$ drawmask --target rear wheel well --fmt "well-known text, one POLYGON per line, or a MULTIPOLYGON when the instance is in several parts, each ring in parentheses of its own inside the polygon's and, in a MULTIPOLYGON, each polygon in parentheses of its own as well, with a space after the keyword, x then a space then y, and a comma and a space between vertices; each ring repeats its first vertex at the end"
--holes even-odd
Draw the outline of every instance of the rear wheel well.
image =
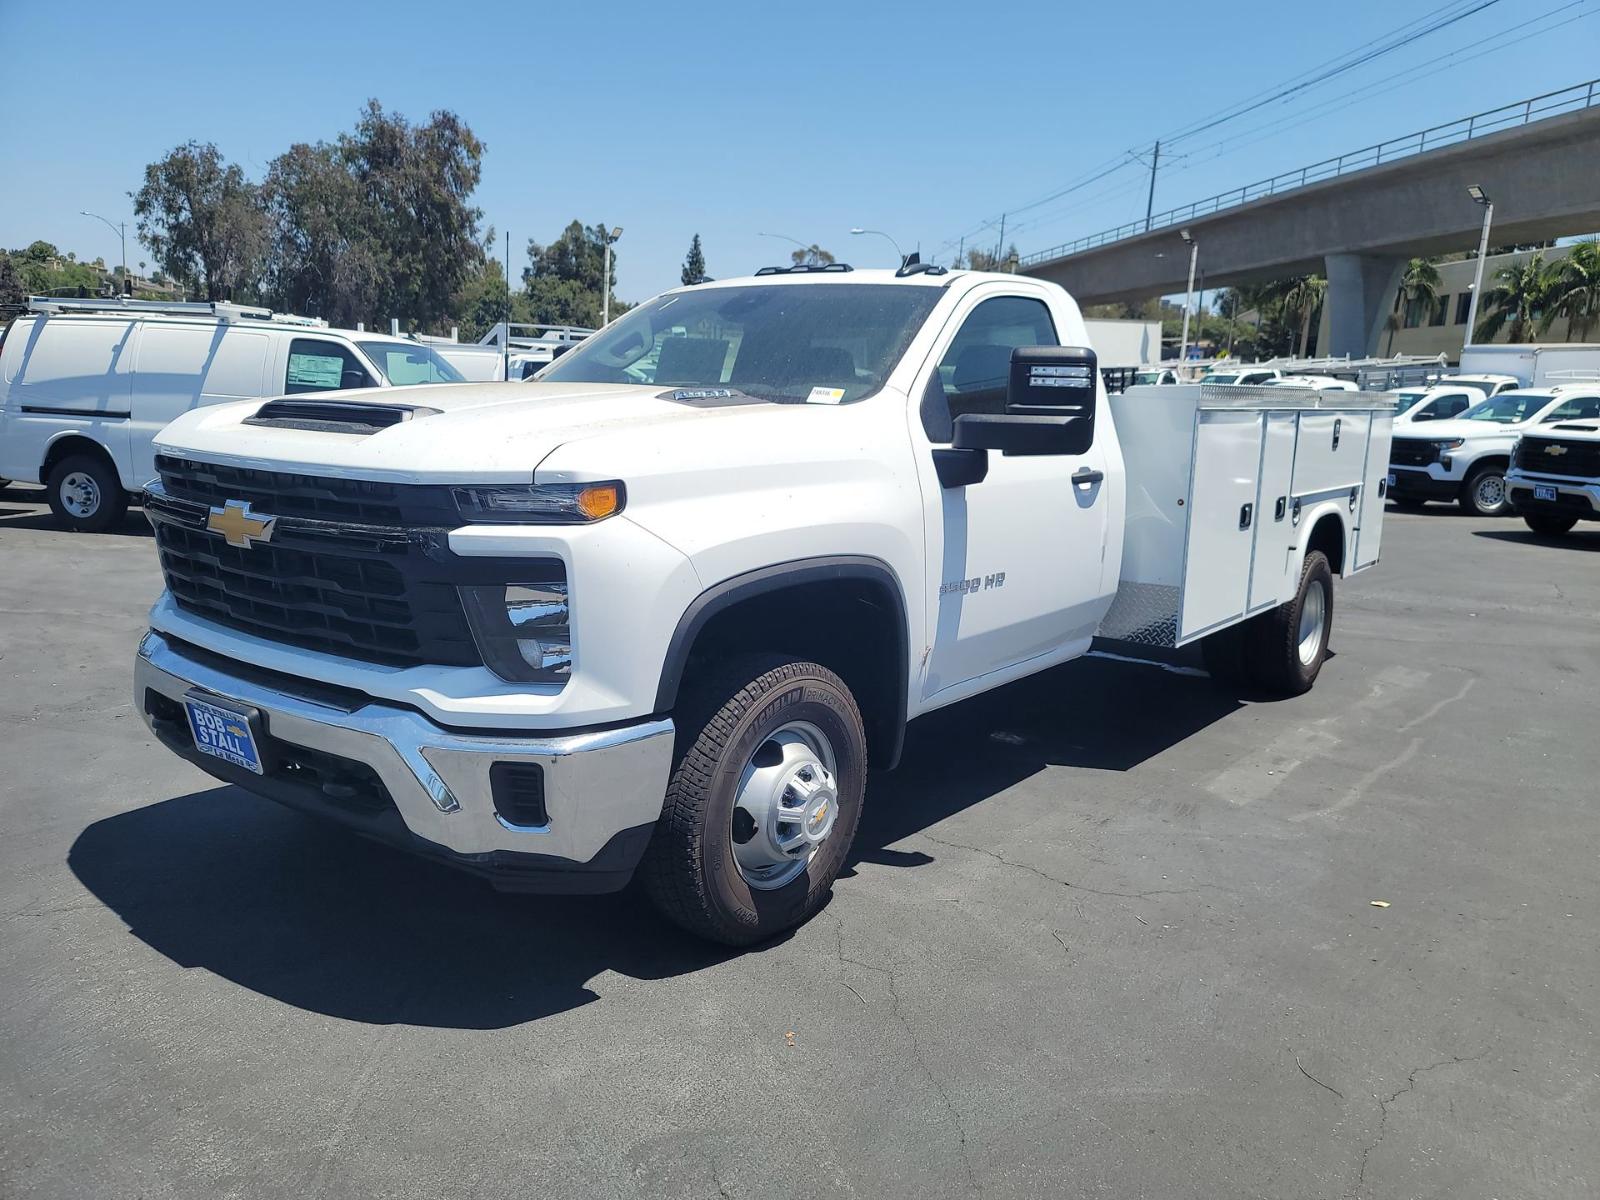
MULTIPOLYGON (((754 652, 777 652, 827 667, 843 680, 855 698, 864 721, 871 767, 890 768, 898 757, 905 722, 906 628, 898 593, 873 578, 820 578, 756 592, 717 607, 696 630, 678 673, 682 681, 700 677, 736 655, 754 652)), ((658 705, 669 710, 676 701, 679 680, 664 678, 658 705)))
POLYGON ((1325 514, 1317 520, 1308 539, 1306 553, 1321 551, 1326 557, 1335 576, 1342 574, 1344 569, 1345 547, 1345 534, 1343 522, 1338 514, 1330 512, 1325 514))
POLYGON ((69 435, 57 439, 48 448, 39 472, 39 482, 43 484, 48 482, 50 474, 59 463, 69 457, 81 454, 96 457, 109 466, 114 476, 119 476, 115 461, 105 447, 93 439, 79 435, 69 435))

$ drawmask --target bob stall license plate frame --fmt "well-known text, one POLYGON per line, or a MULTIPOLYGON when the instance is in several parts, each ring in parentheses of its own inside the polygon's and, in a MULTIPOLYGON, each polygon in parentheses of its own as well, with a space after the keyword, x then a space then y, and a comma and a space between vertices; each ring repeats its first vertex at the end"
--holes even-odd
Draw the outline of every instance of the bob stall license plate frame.
POLYGON ((259 710, 195 689, 186 694, 184 703, 187 718, 197 751, 258 775, 265 775, 261 746, 264 740, 262 719, 259 710))

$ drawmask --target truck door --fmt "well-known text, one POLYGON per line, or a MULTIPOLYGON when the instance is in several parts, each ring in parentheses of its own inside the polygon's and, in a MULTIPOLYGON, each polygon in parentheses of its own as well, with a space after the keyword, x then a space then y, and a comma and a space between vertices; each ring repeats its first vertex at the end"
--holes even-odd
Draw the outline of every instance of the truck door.
POLYGON ((1110 494, 1105 447, 1112 421, 1105 414, 1097 420, 1096 442, 1086 454, 1074 456, 1006 456, 997 451, 951 451, 954 418, 965 413, 1004 413, 1011 352, 1014 347, 1062 344, 1045 296, 1020 295, 1013 285, 976 289, 951 318, 919 382, 919 404, 910 416, 923 500, 928 624, 922 696, 930 708, 982 689, 975 681, 1033 660, 1065 659, 1085 649, 1115 590, 1114 565, 1108 587, 1105 562, 1110 494), (987 473, 979 482, 940 481, 938 458, 986 453, 987 473))

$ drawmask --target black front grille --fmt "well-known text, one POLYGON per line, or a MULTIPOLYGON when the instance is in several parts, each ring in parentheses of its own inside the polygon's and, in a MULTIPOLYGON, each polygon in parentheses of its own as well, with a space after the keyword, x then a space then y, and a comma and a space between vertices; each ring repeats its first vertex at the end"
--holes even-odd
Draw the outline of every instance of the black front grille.
POLYGON ((421 663, 472 665, 481 663, 454 585, 408 577, 410 547, 400 546, 388 555, 337 553, 269 542, 245 548, 230 546, 220 536, 169 522, 156 524, 156 539, 168 588, 178 605, 194 614, 264 638, 310 649, 393 665, 421 663))
POLYGON ((210 463, 162 455, 155 460, 163 486, 171 497, 220 508, 228 499, 247 502, 254 508, 282 517, 296 517, 390 527, 452 527, 461 523, 448 487, 401 485, 386 482, 335 478, 210 463))
POLYGON ((1515 466, 1531 473, 1591 478, 1600 477, 1600 441, 1588 441, 1525 436, 1518 443, 1515 466))
POLYGON ((1439 461, 1440 450, 1438 442, 1418 439, 1394 438, 1391 447, 1390 464, 1396 466, 1425 466, 1439 461))
POLYGON ((460 557, 450 550, 448 532, 462 524, 449 486, 383 483, 241 467, 160 455, 161 482, 146 495, 145 509, 152 522, 169 593, 182 610, 234 629, 288 645, 388 665, 483 666, 460 595, 460 586, 565 582, 565 567, 559 558, 460 557), (248 502, 250 516, 276 518, 267 537, 251 537, 249 546, 236 546, 206 526, 232 502, 248 502))

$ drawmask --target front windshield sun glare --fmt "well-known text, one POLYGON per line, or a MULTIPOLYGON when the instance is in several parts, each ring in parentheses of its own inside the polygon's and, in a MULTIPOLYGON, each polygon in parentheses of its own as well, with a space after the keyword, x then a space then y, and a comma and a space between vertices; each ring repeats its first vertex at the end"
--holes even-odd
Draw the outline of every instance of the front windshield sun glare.
POLYGON ((663 296, 636 308, 599 333, 587 339, 541 373, 540 382, 621 383, 684 391, 720 389, 767 401, 849 403, 879 390, 944 291, 938 286, 792 283, 752 285, 706 286, 663 296))

